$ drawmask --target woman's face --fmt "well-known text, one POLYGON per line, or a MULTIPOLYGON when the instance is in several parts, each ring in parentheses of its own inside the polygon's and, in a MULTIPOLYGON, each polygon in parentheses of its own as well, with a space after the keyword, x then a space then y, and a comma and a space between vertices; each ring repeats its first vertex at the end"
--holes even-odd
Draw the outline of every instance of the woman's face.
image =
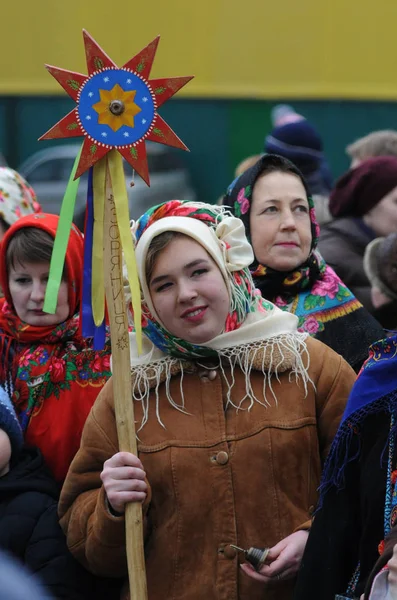
POLYGON ((175 336, 194 344, 203 344, 214 338, 223 331, 229 310, 230 302, 228 290, 220 270, 204 248, 194 240, 186 236, 181 236, 172 240, 158 256, 148 285, 155 310, 165 329, 175 336))
POLYGON ((299 178, 292 174, 277 171, 265 174, 259 177, 255 184, 253 191, 250 218, 251 241, 256 259, 259 263, 279 271, 291 271, 306 261, 310 252, 312 240, 311 225, 308 202, 305 189, 299 178))
POLYGON ((397 231, 397 187, 390 192, 370 211, 363 217, 364 222, 370 227, 371 227, 377 236, 386 236, 397 231))
POLYGON ((68 289, 67 282, 63 279, 59 290, 57 307, 55 314, 50 314, 43 312, 44 301, 50 267, 49 263, 32 263, 22 264, 16 263, 15 267, 10 266, 9 273, 9 289, 15 311, 20 319, 29 325, 38 326, 55 326, 61 323, 67 319, 69 314, 68 289))

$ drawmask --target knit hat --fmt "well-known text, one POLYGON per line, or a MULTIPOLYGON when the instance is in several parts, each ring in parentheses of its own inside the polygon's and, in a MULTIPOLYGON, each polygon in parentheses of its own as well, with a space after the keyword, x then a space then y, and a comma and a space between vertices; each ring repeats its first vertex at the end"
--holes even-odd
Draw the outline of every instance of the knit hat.
POLYGON ((276 126, 270 134, 265 139, 264 149, 266 153, 273 154, 277 154, 283 156, 291 161, 302 171, 304 175, 318 169, 323 159, 323 146, 321 138, 312 125, 305 119, 292 122, 288 122, 280 126, 276 126))
POLYGON ((33 189, 21 175, 12 169, 7 167, 0 167, 0 216, 9 227, 21 217, 33 213, 41 212, 41 207, 37 200, 36 195, 33 189))
POLYGON ((12 458, 16 457, 22 448, 23 444, 23 433, 11 401, 10 397, 3 387, 0 386, 0 427, 8 436, 10 440, 12 453, 12 458))
POLYGON ((381 237, 375 239, 367 245, 364 256, 364 269, 369 280, 372 286, 377 288, 384 294, 393 300, 397 300, 397 233, 393 233, 385 238, 381 237))
POLYGON ((330 199, 329 206, 331 214, 335 217, 355 216, 357 217, 365 215, 373 208, 389 193, 397 186, 397 158, 389 156, 387 157, 376 157, 368 159, 355 168, 350 170, 337 181, 336 186, 331 194, 330 199))

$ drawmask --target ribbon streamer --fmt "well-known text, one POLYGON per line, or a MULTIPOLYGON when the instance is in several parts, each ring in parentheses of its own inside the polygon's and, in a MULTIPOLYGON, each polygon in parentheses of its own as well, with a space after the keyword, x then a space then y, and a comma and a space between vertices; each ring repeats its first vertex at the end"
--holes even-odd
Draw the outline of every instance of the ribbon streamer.
POLYGON ((104 321, 105 305, 104 268, 103 254, 104 218, 105 188, 106 176, 106 160, 101 160, 94 165, 93 186, 93 195, 94 217, 92 254, 92 305, 93 317, 95 325, 98 326, 104 321))
POLYGON ((84 262, 82 289, 81 320, 83 337, 93 338, 93 348, 97 351, 103 349, 105 343, 106 331, 105 319, 98 328, 94 322, 92 310, 92 259, 93 237, 93 179, 93 168, 91 167, 88 173, 87 204, 86 212, 85 227, 84 262))
POLYGON ((117 218, 118 227, 125 260, 132 299, 132 304, 136 337, 138 353, 140 354, 142 350, 141 300, 140 287, 135 254, 131 233, 129 225, 130 221, 129 214, 128 197, 125 180, 122 157, 117 151, 111 150, 108 155, 108 164, 112 185, 117 218))
POLYGON ((43 311, 51 314, 55 314, 58 300, 58 294, 63 274, 66 252, 72 224, 77 193, 80 179, 75 180, 75 175, 80 159, 82 148, 81 148, 75 160, 63 198, 57 230, 51 258, 49 276, 47 285, 43 311))

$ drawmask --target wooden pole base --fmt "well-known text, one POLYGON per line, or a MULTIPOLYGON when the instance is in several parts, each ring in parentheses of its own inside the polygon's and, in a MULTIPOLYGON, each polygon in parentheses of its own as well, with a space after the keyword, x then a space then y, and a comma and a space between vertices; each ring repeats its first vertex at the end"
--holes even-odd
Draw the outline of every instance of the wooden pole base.
MULTIPOLYGON (((130 452, 137 455, 137 448, 133 402, 131 393, 130 356, 129 334, 123 285, 122 260, 122 251, 109 170, 107 166, 104 220, 104 253, 105 291, 109 318, 112 354, 112 371, 115 411, 119 444, 120 451, 130 452)), ((143 517, 141 504, 136 502, 127 504, 125 513, 126 525, 126 546, 131 600, 147 600, 147 592, 143 538, 143 517)))

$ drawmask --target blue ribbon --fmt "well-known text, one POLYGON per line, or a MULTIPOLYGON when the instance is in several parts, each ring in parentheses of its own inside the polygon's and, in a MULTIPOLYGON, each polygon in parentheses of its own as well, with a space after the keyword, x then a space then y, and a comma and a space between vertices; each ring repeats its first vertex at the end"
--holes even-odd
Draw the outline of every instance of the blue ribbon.
POLYGON ((82 335, 85 337, 92 337, 94 350, 100 350, 104 348, 106 335, 105 319, 100 326, 96 327, 94 322, 92 310, 92 260, 93 238, 93 226, 94 222, 93 213, 93 168, 91 167, 88 174, 88 183, 85 228, 84 253, 83 284, 82 291, 82 309, 81 313, 82 323, 82 335))

